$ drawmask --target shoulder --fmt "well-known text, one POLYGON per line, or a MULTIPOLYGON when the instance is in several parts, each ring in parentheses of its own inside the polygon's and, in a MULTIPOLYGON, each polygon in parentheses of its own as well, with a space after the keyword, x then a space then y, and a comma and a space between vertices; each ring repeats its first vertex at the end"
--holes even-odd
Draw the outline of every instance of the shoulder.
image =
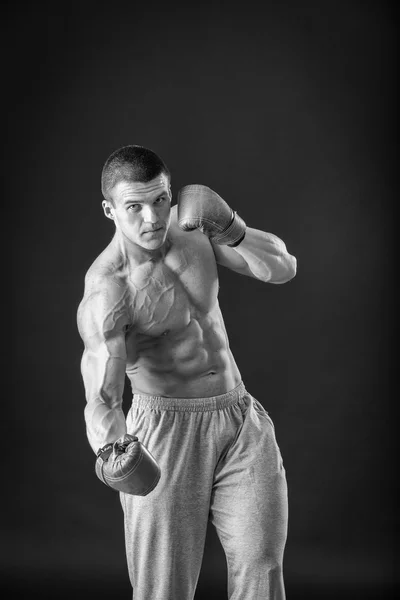
POLYGON ((82 338, 98 333, 106 336, 122 329, 129 323, 129 310, 128 306, 129 294, 126 279, 113 264, 109 262, 104 255, 100 255, 87 271, 85 278, 85 289, 83 298, 78 307, 77 316, 78 328, 82 338))
POLYGON ((85 295, 100 290, 111 292, 126 289, 127 285, 126 270, 124 266, 122 258, 110 243, 101 253, 90 266, 85 275, 85 295))

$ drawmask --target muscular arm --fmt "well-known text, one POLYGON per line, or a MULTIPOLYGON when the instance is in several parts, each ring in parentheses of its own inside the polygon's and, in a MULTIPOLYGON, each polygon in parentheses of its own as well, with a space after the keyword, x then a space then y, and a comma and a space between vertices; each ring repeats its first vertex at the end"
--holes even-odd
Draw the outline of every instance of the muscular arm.
POLYGON ((78 327, 85 346, 81 364, 81 370, 85 388, 87 404, 84 413, 88 440, 94 452, 107 443, 115 441, 126 432, 126 422, 122 407, 122 397, 124 388, 126 360, 125 329, 129 322, 124 290, 112 281, 100 280, 87 282, 85 295, 78 310, 78 327))
POLYGON ((214 244, 212 244, 216 258, 217 263, 245 275, 253 277, 265 282, 279 284, 287 282, 295 276, 297 267, 297 262, 296 258, 288 253, 284 242, 274 234, 264 232, 253 228, 247 227, 245 238, 236 248, 214 244))

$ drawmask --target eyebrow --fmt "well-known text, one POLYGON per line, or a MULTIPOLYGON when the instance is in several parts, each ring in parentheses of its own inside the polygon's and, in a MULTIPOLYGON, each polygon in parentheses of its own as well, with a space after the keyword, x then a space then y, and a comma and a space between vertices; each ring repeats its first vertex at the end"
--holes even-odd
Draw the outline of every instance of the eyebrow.
MULTIPOLYGON (((124 205, 131 204, 144 204, 144 201, 139 199, 138 200, 131 198, 132 199, 127 199, 124 203, 124 205)), ((156 198, 167 195, 167 193, 168 192, 164 191, 158 194, 157 194, 156 198)))

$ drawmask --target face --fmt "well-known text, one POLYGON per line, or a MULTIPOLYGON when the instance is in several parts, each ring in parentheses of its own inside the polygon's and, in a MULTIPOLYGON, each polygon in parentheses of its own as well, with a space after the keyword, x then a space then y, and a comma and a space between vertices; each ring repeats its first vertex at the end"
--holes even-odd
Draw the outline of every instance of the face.
POLYGON ((103 208, 106 216, 114 220, 118 232, 128 241, 147 250, 156 250, 164 244, 170 224, 171 191, 168 176, 161 174, 148 183, 121 181, 111 190, 110 195, 114 202, 114 206, 108 201, 103 200, 103 208))

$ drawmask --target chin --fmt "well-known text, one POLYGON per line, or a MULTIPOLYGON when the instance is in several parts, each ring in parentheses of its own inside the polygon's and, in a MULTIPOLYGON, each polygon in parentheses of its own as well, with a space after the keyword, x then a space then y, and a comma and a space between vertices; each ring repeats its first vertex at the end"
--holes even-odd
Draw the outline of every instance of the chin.
POLYGON ((147 250, 157 250, 161 248, 164 244, 165 243, 165 239, 163 238, 161 239, 156 239, 147 241, 140 244, 141 247, 147 250))
POLYGON ((163 246, 164 242, 160 243, 159 242, 157 243, 153 242, 155 243, 151 243, 143 244, 142 247, 143 248, 147 250, 156 250, 160 249, 163 246))

